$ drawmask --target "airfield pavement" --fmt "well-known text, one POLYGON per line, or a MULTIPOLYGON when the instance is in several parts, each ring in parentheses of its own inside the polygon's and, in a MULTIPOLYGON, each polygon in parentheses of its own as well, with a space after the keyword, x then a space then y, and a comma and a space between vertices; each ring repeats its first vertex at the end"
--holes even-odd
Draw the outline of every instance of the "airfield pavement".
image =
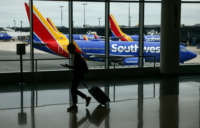
MULTIPOLYGON (((0 42, 0 53, 3 49, 3 51, 7 50, 5 51, 12 51, 12 52, 16 51, 16 46, 18 43, 22 43, 24 42, 16 41, 3 41, 5 42, 1 41, 0 42)), ((35 49, 34 53, 35 52, 38 53, 49 54, 42 51, 35 49)), ((30 46, 29 44, 26 48, 26 50, 29 54, 30 50, 30 46)))

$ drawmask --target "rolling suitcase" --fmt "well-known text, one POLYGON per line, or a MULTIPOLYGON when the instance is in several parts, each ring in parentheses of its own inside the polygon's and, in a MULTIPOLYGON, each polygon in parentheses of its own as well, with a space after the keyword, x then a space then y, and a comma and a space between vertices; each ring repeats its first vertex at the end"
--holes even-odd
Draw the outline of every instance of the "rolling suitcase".
POLYGON ((84 83, 82 84, 87 88, 89 92, 100 104, 105 105, 106 105, 106 103, 110 102, 110 100, 108 96, 98 87, 93 87, 89 89, 87 85, 84 83))

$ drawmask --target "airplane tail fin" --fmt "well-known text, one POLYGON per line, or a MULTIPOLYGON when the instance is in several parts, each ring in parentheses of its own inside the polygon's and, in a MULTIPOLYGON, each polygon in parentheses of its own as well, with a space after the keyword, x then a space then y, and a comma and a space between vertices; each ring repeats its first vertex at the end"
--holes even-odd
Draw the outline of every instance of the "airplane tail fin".
POLYGON ((94 36, 94 38, 97 39, 99 39, 99 37, 95 31, 94 36))
POLYGON ((52 21, 51 18, 48 17, 47 19, 46 17, 47 21, 55 31, 61 34, 60 32, 52 21))
POLYGON ((88 41, 88 39, 86 35, 84 33, 83 36, 84 40, 88 41))
POLYGON ((118 38, 122 41, 133 41, 133 39, 129 36, 127 34, 123 33, 116 21, 114 17, 112 17, 114 16, 110 14, 109 18, 110 26, 112 33, 118 38))
MULTIPOLYGON (((45 46, 56 54, 61 55, 67 57, 69 57, 69 53, 67 49, 68 44, 69 46, 69 41, 66 36, 58 31, 54 25, 52 21, 48 22, 37 9, 34 5, 33 8, 33 30, 34 38, 37 38, 38 42, 45 44, 45 46)), ((29 7, 27 3, 25 3, 25 6, 27 14, 29 21, 30 21, 29 7)), ((79 49, 78 47, 77 49, 79 49)))

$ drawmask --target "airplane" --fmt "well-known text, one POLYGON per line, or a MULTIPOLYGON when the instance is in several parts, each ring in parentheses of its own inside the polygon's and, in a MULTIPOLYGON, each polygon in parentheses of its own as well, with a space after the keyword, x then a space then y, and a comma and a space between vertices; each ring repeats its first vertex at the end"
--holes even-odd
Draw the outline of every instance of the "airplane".
MULTIPOLYGON (((34 5, 33 7, 33 24, 34 44, 41 44, 39 45, 34 45, 35 47, 36 48, 50 53, 68 58, 69 58, 69 52, 67 49, 68 44, 69 46, 69 41, 68 39, 64 34, 56 32, 53 28, 37 9, 34 5)), ((127 41, 110 41, 110 49, 109 57, 111 62, 120 63, 118 64, 125 65, 138 65, 138 60, 139 56, 138 51, 138 41, 132 41, 131 43, 127 41)), ((95 61, 102 61, 103 63, 105 56, 105 41, 103 40, 99 41, 87 40, 89 41, 79 40, 74 40, 73 42, 76 47, 76 51, 80 53, 85 59, 95 61)), ((145 62, 160 62, 160 42, 146 42, 145 40, 144 45, 144 58, 145 62)), ((180 63, 183 63, 188 60, 195 58, 197 55, 194 53, 186 49, 184 46, 180 45, 180 63)), ((26 2, 25 4, 26 12, 27 12, 28 18, 30 21, 29 8, 26 2)))
MULTIPOLYGON (((110 26, 113 36, 113 38, 116 38, 116 36, 119 40, 124 41, 128 41, 130 42, 135 41, 139 41, 139 35, 128 35, 123 32, 122 31, 116 21, 116 20, 112 14, 110 14, 109 19, 110 26)), ((160 42, 160 35, 144 35, 144 41, 153 42, 160 42)))
MULTIPOLYGON (((76 40, 97 40, 101 38, 96 34, 98 33, 94 32, 93 33, 85 34, 73 34, 73 39, 76 40)), ((48 22, 56 32, 61 33, 57 28, 50 18, 48 18, 50 17, 46 18, 48 22)), ((64 34, 68 37, 66 38, 69 38, 69 34, 64 34)))
POLYGON ((8 34, 4 32, 0 32, 0 40, 2 40, 7 41, 12 39, 12 37, 8 34))

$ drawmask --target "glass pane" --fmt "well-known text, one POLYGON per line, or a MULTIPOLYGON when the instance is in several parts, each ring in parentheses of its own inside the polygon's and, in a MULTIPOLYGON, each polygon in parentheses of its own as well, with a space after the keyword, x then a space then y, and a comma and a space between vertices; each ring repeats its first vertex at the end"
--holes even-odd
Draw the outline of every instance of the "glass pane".
POLYGON ((153 66, 154 64, 154 62, 156 62, 156 66, 159 66, 160 64, 160 34, 161 16, 161 4, 156 3, 156 4, 149 3, 147 4, 146 2, 145 7, 145 19, 144 23, 145 27, 144 44, 144 50, 145 62, 145 66, 153 66))
POLYGON ((110 18, 110 23, 112 35, 111 39, 112 39, 110 48, 111 46, 110 55, 112 59, 113 57, 111 65, 112 64, 111 68, 119 68, 126 67, 124 68, 131 67, 137 67, 138 65, 138 36, 139 28, 138 30, 139 14, 139 4, 137 3, 116 3, 112 2, 110 5, 110 14, 112 15, 110 18), (136 37, 137 39, 134 38, 136 37))
POLYGON ((105 42, 104 44, 105 30, 105 10, 105 3, 98 2, 74 2, 74 6, 73 11, 74 11, 73 20, 74 28, 73 33, 74 31, 74 36, 73 36, 76 43, 82 51, 83 53, 83 57, 86 58, 88 65, 89 69, 100 68, 104 68, 104 48, 105 42))
MULTIPOLYGON (((9 0, 5 1, 1 1, 0 3, 1 5, 0 12, 1 16, 0 25, 0 61, 1 65, 0 68, 0 72, 19 72, 20 70, 19 54, 18 56, 16 53, 16 45, 20 43, 25 43, 25 41, 29 34, 28 21, 27 19, 26 21, 26 14, 24 4, 25 1, 18 1, 9 0)), ((29 56, 26 52, 26 55, 24 56, 29 56)))
MULTIPOLYGON (((185 50, 185 54, 189 54, 197 56, 184 62, 185 65, 190 64, 198 64, 200 63, 199 58, 199 53, 200 33, 200 29, 199 24, 200 19, 198 15, 198 13, 200 10, 200 4, 182 4, 182 6, 181 11, 182 9, 181 18, 181 43, 183 46, 180 50, 184 53, 184 52, 185 50)), ((184 54, 183 54, 181 57, 184 57, 184 54)))
POLYGON ((34 19, 33 25, 34 37, 34 48, 35 71, 37 72, 41 71, 56 70, 66 70, 65 68, 60 65, 61 64, 68 63, 68 54, 66 50, 66 46, 68 42, 68 40, 66 37, 65 33, 68 29, 68 2, 60 2, 38 1, 34 1, 33 5, 34 4, 35 8, 33 8, 35 16, 36 15, 37 15, 34 19))

